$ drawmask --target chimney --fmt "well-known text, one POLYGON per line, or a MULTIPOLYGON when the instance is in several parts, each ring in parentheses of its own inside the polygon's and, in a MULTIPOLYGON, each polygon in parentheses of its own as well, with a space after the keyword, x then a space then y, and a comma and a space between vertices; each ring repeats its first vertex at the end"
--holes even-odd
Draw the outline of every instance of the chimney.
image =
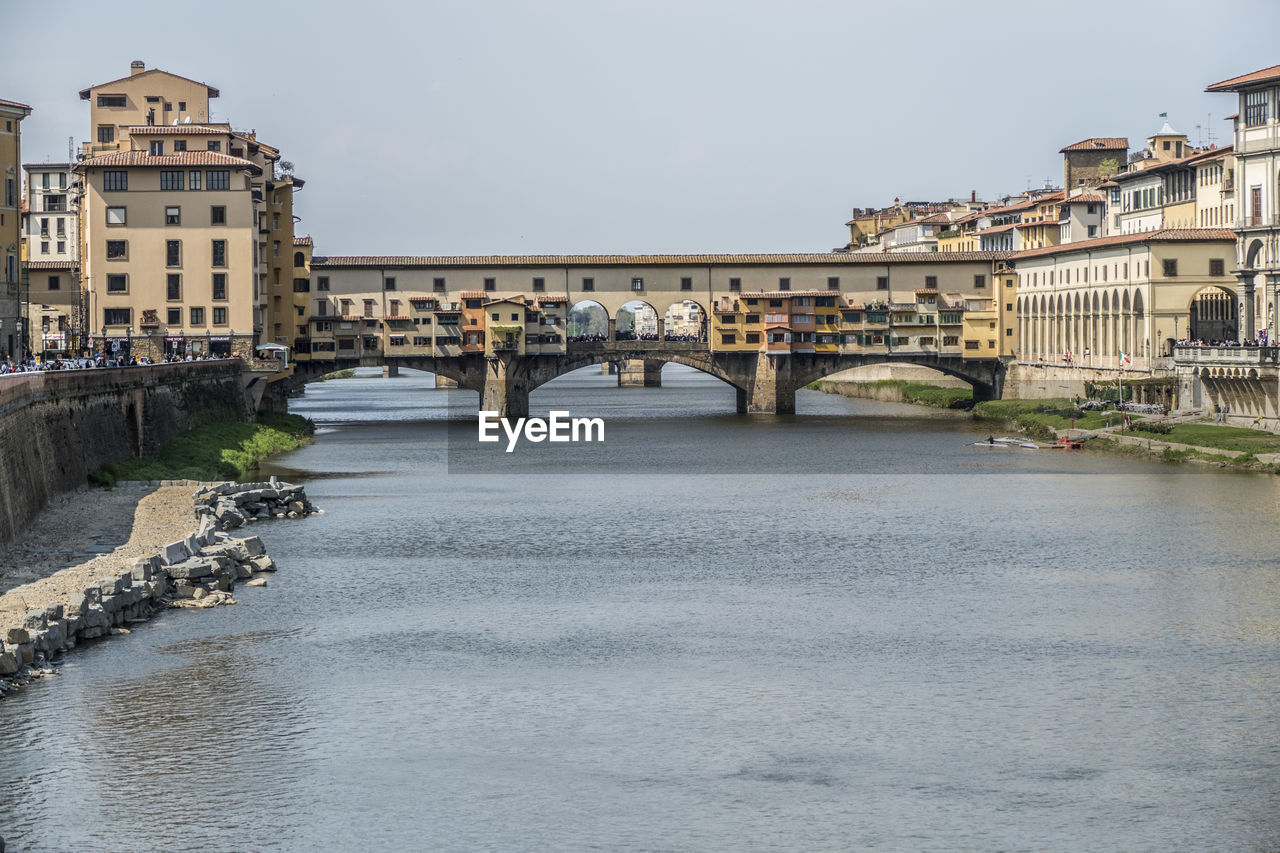
POLYGON ((135 76, 144 72, 146 69, 145 63, 140 60, 134 60, 130 66, 130 76, 135 76))
POLYGON ((971 190, 971 203, 976 203, 976 189, 972 189, 974 190, 971 190))

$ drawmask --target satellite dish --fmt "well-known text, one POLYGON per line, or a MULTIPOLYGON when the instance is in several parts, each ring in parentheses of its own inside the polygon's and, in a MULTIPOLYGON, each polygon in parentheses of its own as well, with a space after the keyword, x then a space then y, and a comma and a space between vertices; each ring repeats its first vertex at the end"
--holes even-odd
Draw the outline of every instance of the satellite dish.
POLYGON ((171 124, 173 125, 171 126, 177 126, 179 123, 179 121, 176 117, 171 124))

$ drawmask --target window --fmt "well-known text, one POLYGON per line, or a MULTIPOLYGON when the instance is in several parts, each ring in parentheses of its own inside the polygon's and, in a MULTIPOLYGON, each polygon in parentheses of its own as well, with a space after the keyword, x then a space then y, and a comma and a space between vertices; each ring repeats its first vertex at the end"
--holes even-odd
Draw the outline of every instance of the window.
POLYGON ((789 291, 791 286, 791 281, 789 277, 780 277, 779 280, 779 290, 784 291, 789 291))
POLYGON ((830 291, 838 291, 840 288, 840 281, 839 277, 833 277, 827 277, 827 289, 830 291))
POLYGON ((171 267, 176 267, 181 265, 181 240, 168 240, 166 243, 166 266, 171 267))
POLYGON ((201 190, 201 181, 202 173, 198 170, 191 170, 189 173, 189 188, 192 190, 201 190))
POLYGON ((722 339, 722 344, 731 345, 736 344, 736 333, 722 333, 721 337, 722 339))
POLYGON ((41 254, 49 254, 50 245, 48 241, 41 241, 41 254))
POLYGON ((51 184, 50 177, 51 177, 50 173, 46 172, 41 174, 41 187, 44 189, 49 189, 51 184))
POLYGON ((741 292, 741 279, 734 277, 729 279, 729 290, 732 292, 741 292))
POLYGON ((681 291, 691 291, 693 288, 693 281, 691 277, 681 277, 681 291))
POLYGON ((203 326, 205 322, 204 307, 193 306, 189 308, 189 324, 193 326, 203 326))
POLYGON ((106 259, 126 259, 128 242, 125 240, 106 240, 106 259))
POLYGON ((1268 117, 1267 101, 1268 91, 1264 89, 1246 93, 1245 98, 1244 118, 1246 127, 1253 127, 1266 124, 1268 117))
POLYGON ((401 305, 400 300, 392 299, 390 302, 390 312, 391 316, 401 316, 401 305))
POLYGON ((40 232, 41 236, 46 237, 49 235, 49 222, 48 218, 40 218, 40 232))
POLYGON ((876 284, 877 290, 889 290, 889 280, 888 276, 878 276, 876 279, 876 284))
MULTIPOLYGON (((446 279, 441 277, 433 278, 433 292, 444 292, 446 289, 446 279)), ((320 289, 328 289, 328 277, 322 277, 321 281, 323 285, 320 289)))
POLYGON ((127 292, 127 277, 122 274, 107 274, 107 293, 122 293, 127 292))
POLYGON ((634 291, 642 291, 644 288, 644 282, 643 278, 637 277, 633 277, 631 281, 631 289, 634 291))
POLYGON ((128 187, 128 172, 123 170, 104 170, 103 175, 103 185, 104 191, 127 191, 128 187))
POLYGON ((187 107, 185 101, 178 101, 178 111, 186 111, 187 107))
POLYGON ((363 315, 365 318, 369 318, 373 317, 374 305, 374 300, 370 299, 365 299, 363 302, 363 315))
POLYGON ((167 206, 165 209, 165 221, 166 225, 180 225, 180 207, 176 206, 167 206))
POLYGON ((169 300, 181 300, 181 278, 180 274, 172 274, 167 274, 167 289, 166 298, 169 300))
POLYGON ((127 326, 131 325, 131 308, 105 308, 103 313, 104 319, 104 324, 110 326, 123 325, 127 326))
POLYGON ((164 145, 163 140, 150 140, 149 153, 153 156, 162 156, 164 153, 164 145))
POLYGON ((280 217, 278 213, 272 213, 272 230, 279 230, 280 217))
POLYGON ((305 267, 305 256, 303 252, 295 252, 293 262, 294 267, 305 267))
POLYGON ((62 216, 56 219, 56 232, 59 237, 64 237, 66 233, 65 220, 62 216))
POLYGON ((1098 232, 1098 226, 1094 225, 1087 226, 1088 230, 1088 237, 1093 238, 1097 236, 1098 232))
POLYGON ((496 290, 496 278, 484 278, 483 287, 485 291, 492 291, 496 290))
POLYGON ((60 290, 60 277, 56 275, 50 275, 48 278, 48 290, 60 290))
POLYGON ((65 172, 59 174, 59 189, 67 189, 67 175, 65 172))
POLYGON ((182 310, 180 307, 172 307, 167 309, 166 320, 167 324, 171 326, 176 326, 181 324, 182 310))
POLYGON ((210 220, 211 225, 226 225, 226 210, 225 206, 212 206, 210 220))
POLYGON ((594 291, 594 279, 589 277, 584 277, 582 280, 582 291, 594 291))
POLYGON ((178 153, 187 151, 187 144, 186 140, 174 140, 173 145, 173 152, 178 153))
POLYGON ((330 291, 330 280, 328 276, 319 276, 317 279, 316 291, 330 291))
POLYGON ((221 152, 221 140, 209 140, 207 143, 207 150, 211 152, 221 152))
POLYGON ((213 240, 211 250, 211 264, 214 266, 226 266, 226 240, 213 240))
POLYGON ((745 335, 745 343, 750 344, 758 344, 760 341, 760 333, 756 332, 747 332, 745 335))
POLYGON ((278 258, 280 253, 280 241, 273 241, 272 252, 272 256, 278 258))
POLYGON ((492 312, 491 317, 493 321, 499 321, 500 319, 500 314, 497 312, 492 312))
POLYGON ((937 289, 937 275, 925 275, 925 289, 937 289))
POLYGON ((986 285, 986 277, 982 274, 976 274, 974 277, 974 289, 984 289, 986 285))
POLYGON ((976 340, 966 340, 964 343, 964 348, 967 350, 977 350, 979 347, 979 342, 976 340))
POLYGON ((125 95, 107 95, 101 94, 97 96, 97 106, 101 108, 124 108, 127 104, 125 95))
POLYGON ((1224 259, 1211 259, 1209 263, 1209 272, 1210 276, 1223 276, 1225 271, 1224 259))
POLYGON ((1176 277, 1178 273, 1177 270, 1177 259, 1163 259, 1163 275, 1166 277, 1176 277))
POLYGON ((228 311, 227 307, 214 307, 212 310, 212 321, 213 325, 227 325, 228 311))
POLYGON ((115 128, 111 125, 100 125, 97 129, 97 142, 107 144, 115 142, 115 128))
POLYGON ((225 273, 212 273, 212 299, 217 300, 225 300, 227 297, 227 286, 226 288, 227 276, 225 273))
POLYGON ((536 277, 532 279, 532 291, 539 292, 545 291, 545 279, 540 277, 536 277))
POLYGON ((206 185, 208 190, 230 190, 230 170, 211 170, 206 173, 207 181, 206 185))
POLYGON ((1012 327, 1007 327, 1005 330, 1005 335, 1008 337, 1012 336, 1013 332, 1013 331, 1012 327))

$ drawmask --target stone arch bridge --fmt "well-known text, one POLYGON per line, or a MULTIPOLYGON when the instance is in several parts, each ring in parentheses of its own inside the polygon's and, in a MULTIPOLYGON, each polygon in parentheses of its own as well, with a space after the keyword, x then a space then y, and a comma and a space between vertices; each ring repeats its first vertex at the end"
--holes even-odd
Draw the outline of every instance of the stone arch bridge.
POLYGON ((997 359, 965 360, 958 356, 917 353, 850 354, 713 352, 706 342, 649 341, 568 342, 566 354, 520 355, 502 352, 488 357, 478 354, 444 357, 420 356, 378 356, 295 363, 292 381, 295 386, 334 371, 361 366, 416 369, 440 375, 480 394, 480 409, 511 417, 527 416, 530 393, 545 383, 580 368, 607 362, 643 361, 647 372, 668 362, 686 365, 721 379, 736 389, 738 413, 795 413, 795 392, 812 382, 841 371, 873 364, 906 364, 924 366, 964 380, 973 387, 975 400, 1000 398, 1006 365, 997 359))

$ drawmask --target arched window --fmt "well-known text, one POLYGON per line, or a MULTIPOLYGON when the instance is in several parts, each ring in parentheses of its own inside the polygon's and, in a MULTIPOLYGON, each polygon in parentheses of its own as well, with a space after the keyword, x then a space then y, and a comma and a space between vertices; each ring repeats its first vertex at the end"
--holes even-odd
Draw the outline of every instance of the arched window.
POLYGON ((305 267, 305 257, 303 252, 299 251, 300 252, 295 252, 294 257, 293 265, 296 267, 305 267))

